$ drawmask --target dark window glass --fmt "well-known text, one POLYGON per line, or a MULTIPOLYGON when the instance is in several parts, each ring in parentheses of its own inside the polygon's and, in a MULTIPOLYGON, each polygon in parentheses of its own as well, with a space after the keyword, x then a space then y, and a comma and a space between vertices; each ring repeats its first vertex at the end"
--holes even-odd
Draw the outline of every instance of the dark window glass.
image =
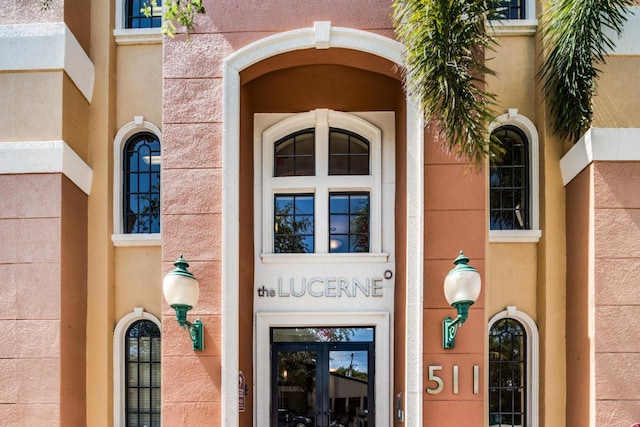
POLYGON ((493 2, 494 11, 489 15, 489 19, 526 19, 525 12, 525 2, 528 0, 499 0, 493 2))
POLYGON ((149 0, 126 0, 125 5, 125 16, 126 14, 125 28, 156 28, 161 27, 162 21, 162 12, 161 1, 158 1, 160 6, 152 8, 152 14, 150 17, 146 17, 141 11, 147 3, 151 4, 149 0))
POLYGON ((504 126, 494 131, 493 136, 497 138, 505 150, 504 154, 500 159, 492 160, 490 171, 490 229, 495 230, 509 230, 530 229, 529 192, 530 191, 529 148, 527 139, 521 130, 512 126, 504 126))
POLYGON ((526 333, 522 324, 513 319, 501 319, 492 326, 489 336, 489 426, 511 426, 526 427, 526 393, 527 389, 526 378, 526 340, 526 333))
POLYGON ((150 4, 150 0, 126 0, 125 4, 126 20, 126 28, 152 28, 161 27, 162 21, 162 6, 161 8, 162 1, 158 1, 159 6, 152 9, 152 16, 146 17, 141 11, 146 3, 150 4))
POLYGON ((357 135, 347 131, 336 129, 330 129, 329 148, 329 175, 369 175, 369 142, 361 137, 357 135))
POLYGON ((125 355, 126 365, 125 381, 126 387, 126 411, 127 427, 160 427, 161 401, 161 341, 159 328, 154 322, 147 320, 142 320, 133 324, 128 330, 126 336, 126 351, 125 355))
POLYGON ((369 252, 369 193, 330 193, 329 200, 330 211, 329 214, 329 248, 331 253, 344 253, 369 252))
POLYGON ((275 214, 274 233, 274 253, 314 253, 314 196, 311 194, 275 194, 274 199, 275 214))
POLYGON ((311 176, 315 175, 315 153, 314 129, 308 129, 292 134, 276 142, 275 141, 274 172, 274 177, 295 176, 311 176))
POLYGON ((124 183, 123 200, 125 233, 160 233, 160 176, 161 162, 160 143, 157 137, 150 133, 140 133, 131 137, 125 144, 123 173, 124 183))

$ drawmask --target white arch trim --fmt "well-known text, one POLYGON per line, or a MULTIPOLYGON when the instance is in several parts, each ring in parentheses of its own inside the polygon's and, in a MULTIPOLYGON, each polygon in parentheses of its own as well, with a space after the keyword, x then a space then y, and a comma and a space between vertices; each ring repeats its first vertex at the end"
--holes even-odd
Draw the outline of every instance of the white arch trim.
MULTIPOLYGON (((223 201, 222 279, 223 283, 222 296, 222 426, 238 426, 237 380, 239 371, 238 350, 239 257, 238 253, 239 179, 240 72, 253 64, 282 53, 304 49, 342 48, 365 52, 388 60, 400 66, 403 62, 404 46, 396 41, 370 32, 348 28, 332 27, 330 22, 314 22, 314 27, 285 32, 256 41, 225 58, 223 72, 223 201)), ((423 118, 411 102, 407 99, 406 137, 407 141, 407 214, 406 218, 407 240, 406 271, 407 279, 406 334, 405 412, 407 425, 422 425, 423 375, 422 363, 423 335, 422 317, 423 295, 422 291, 423 257, 423 118)))
POLYGON ((489 240, 493 243, 517 243, 538 242, 541 236, 541 231, 539 227, 539 138, 537 130, 533 122, 526 117, 518 113, 518 108, 509 108, 508 113, 498 116, 489 126, 489 132, 490 134, 499 127, 507 125, 512 125, 522 130, 527 138, 529 145, 530 168, 529 181, 530 187, 529 200, 531 220, 531 228, 528 230, 489 230, 489 240))
POLYGON ((143 116, 134 116, 134 120, 124 125, 117 133, 114 139, 113 190, 113 227, 114 233, 112 237, 113 246, 159 246, 161 243, 161 237, 159 233, 145 234, 124 234, 122 193, 123 189, 123 153, 124 147, 128 139, 137 133, 144 132, 150 132, 157 136, 162 145, 162 137, 160 129, 151 122, 144 120, 143 116))
POLYGON ((113 355, 114 395, 113 393, 114 421, 114 427, 126 427, 126 416, 125 411, 126 405, 125 400, 126 396, 125 375, 124 370, 126 366, 124 351, 125 349, 125 335, 129 327, 136 322, 142 320, 148 320, 154 322, 161 331, 161 323, 159 319, 147 312, 141 307, 134 307, 133 312, 126 315, 118 322, 114 330, 113 355))
POLYGON ((538 427, 539 423, 539 336, 537 326, 535 322, 530 316, 523 312, 518 310, 515 306, 508 306, 505 310, 497 314, 490 319, 488 326, 488 331, 490 331, 493 325, 501 319, 514 319, 521 323, 525 329, 527 336, 527 394, 526 398, 527 406, 527 426, 534 427, 538 427))

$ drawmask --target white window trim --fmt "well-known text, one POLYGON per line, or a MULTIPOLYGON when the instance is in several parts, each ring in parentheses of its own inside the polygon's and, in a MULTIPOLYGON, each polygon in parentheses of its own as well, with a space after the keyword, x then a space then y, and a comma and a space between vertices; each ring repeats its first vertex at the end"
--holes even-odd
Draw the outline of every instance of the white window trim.
POLYGON ((129 138, 134 135, 141 132, 149 132, 154 134, 162 145, 160 129, 152 123, 144 120, 143 116, 134 116, 134 120, 124 125, 117 133, 114 139, 113 204, 113 225, 114 233, 111 238, 114 246, 123 246, 127 247, 136 246, 161 246, 161 233, 135 234, 128 234, 123 232, 124 229, 122 213, 123 209, 122 195, 123 189, 123 151, 126 143, 129 138))
POLYGON ((136 322, 142 320, 148 320, 154 322, 161 332, 161 323, 158 318, 147 312, 141 307, 134 307, 133 312, 124 316, 117 324, 114 330, 113 355, 114 394, 113 395, 114 419, 114 427, 126 427, 126 393, 125 376, 126 362, 124 352, 126 347, 125 338, 126 333, 129 327, 136 322))
MULTIPOLYGON (((284 258, 289 258, 290 254, 273 254, 273 247, 273 199, 275 194, 292 193, 314 193, 314 209, 315 253, 306 255, 305 260, 321 262, 320 258, 326 259, 348 257, 352 254, 329 254, 328 229, 328 194, 333 191, 368 191, 370 198, 370 254, 377 255, 382 254, 382 162, 381 158, 382 146, 382 131, 369 122, 353 114, 322 109, 309 112, 293 115, 271 126, 260 135, 257 129, 254 143, 256 176, 262 176, 261 182, 256 180, 256 218, 262 218, 262 234, 256 233, 256 241, 261 237, 262 257, 263 262, 280 261, 284 258), (330 128, 338 128, 356 133, 369 141, 370 174, 366 176, 328 176, 328 140, 330 128), (273 177, 274 142, 295 132, 310 128, 315 128, 315 176, 273 177)), ((358 254, 360 259, 369 257, 358 254)), ((387 256, 383 256, 381 260, 386 261, 387 256)))
POLYGON ((497 128, 508 125, 514 126, 521 130, 527 138, 529 146, 529 199, 530 221, 530 229, 526 230, 489 230, 489 243, 533 243, 538 242, 542 234, 539 228, 539 139, 537 130, 533 122, 526 117, 518 113, 518 108, 510 108, 507 113, 500 116, 493 121, 489 126, 489 134, 493 133, 497 128))
POLYGON ((116 16, 115 27, 113 34, 115 38, 116 44, 120 45, 143 44, 162 44, 162 32, 161 28, 137 28, 129 29, 125 27, 126 19, 125 8, 126 0, 116 0, 116 16))
POLYGON ((526 0, 525 9, 525 19, 488 20, 486 24, 488 30, 496 36, 532 36, 536 33, 538 25, 538 21, 536 17, 536 0, 526 0))
POLYGON ((527 421, 526 425, 532 427, 538 427, 539 423, 539 336, 537 326, 535 322, 530 316, 523 312, 518 310, 515 306, 508 306, 505 310, 497 314, 491 318, 488 324, 488 331, 491 331, 492 326, 501 319, 512 319, 516 320, 522 324, 527 335, 527 370, 526 374, 527 386, 526 405, 527 410, 526 417, 527 421))
MULTIPOLYGON (((239 267, 238 235, 239 195, 240 87, 240 72, 253 64, 286 52, 307 49, 343 48, 370 53, 402 66, 405 47, 396 40, 367 31, 340 27, 332 27, 330 21, 320 21, 309 27, 276 34, 256 41, 238 50, 225 59, 223 70, 223 166, 223 210, 222 257, 226 260, 222 267, 222 281, 227 284, 222 294, 222 363, 225 368, 222 373, 222 396, 221 425, 237 425, 239 417, 237 394, 239 365, 237 354, 240 348, 238 335, 239 285, 239 267)), ((405 218, 406 224, 406 290, 407 296, 405 342, 405 421, 407 425, 421 425, 423 418, 423 314, 424 192, 424 135, 422 114, 410 98, 405 99, 407 114, 402 124, 406 133, 406 166, 407 210, 405 218)))
MULTIPOLYGON (((271 357, 263 357, 271 354, 270 329, 274 327, 344 327, 373 326, 375 330, 375 380, 374 388, 378 391, 375 396, 375 423, 380 426, 389 425, 391 418, 390 397, 384 390, 393 390, 393 381, 391 369, 393 365, 393 355, 390 344, 393 340, 392 331, 390 327, 390 314, 386 312, 341 313, 339 317, 332 313, 320 313, 296 312, 278 313, 256 312, 256 328, 254 335, 256 341, 253 358, 256 375, 255 385, 256 389, 256 395, 264 397, 256 400, 256 420, 270 420, 270 398, 263 398, 271 395, 271 357)), ((260 426, 267 425, 268 421, 259 423, 260 426)))

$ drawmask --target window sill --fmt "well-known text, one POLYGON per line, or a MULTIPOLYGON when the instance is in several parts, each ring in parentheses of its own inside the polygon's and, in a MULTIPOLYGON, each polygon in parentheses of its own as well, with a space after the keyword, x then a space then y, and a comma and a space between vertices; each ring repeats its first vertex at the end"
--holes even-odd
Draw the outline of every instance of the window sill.
POLYGON ((117 45, 133 45, 156 44, 162 44, 162 37, 163 37, 161 28, 143 28, 139 29, 115 29, 113 33, 117 45))
POLYGON ((303 263, 307 264, 336 263, 384 263, 388 262, 389 254, 385 253, 356 253, 346 254, 342 253, 338 254, 317 254, 261 254, 261 259, 264 264, 288 264, 303 263))
POLYGON ((541 230, 489 230, 489 243, 538 243, 542 234, 541 230))
POLYGON ((161 242, 162 242, 160 233, 156 233, 152 234, 112 234, 112 240, 114 247, 138 247, 161 246, 161 242))
POLYGON ((488 32, 495 36, 531 36, 536 34, 538 23, 538 19, 513 19, 511 20, 504 20, 488 21, 487 26, 488 32))

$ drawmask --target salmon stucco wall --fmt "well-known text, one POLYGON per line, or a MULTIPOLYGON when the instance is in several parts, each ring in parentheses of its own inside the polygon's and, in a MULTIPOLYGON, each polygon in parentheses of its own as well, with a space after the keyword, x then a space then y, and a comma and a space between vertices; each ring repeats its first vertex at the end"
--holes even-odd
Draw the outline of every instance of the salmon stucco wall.
POLYGON ((640 296, 638 290, 638 275, 640 271, 640 197, 635 189, 640 188, 640 162, 595 162, 593 166, 594 222, 593 272, 594 276, 594 336, 595 398, 596 426, 627 427, 635 423, 640 423, 640 369, 640 343, 637 332, 640 328, 640 296))
POLYGON ((424 353, 425 389, 432 389, 438 385, 428 378, 429 367, 442 367, 434 372, 444 381, 444 388, 439 394, 430 394, 425 390, 423 423, 424 427, 436 427, 449 425, 484 426, 484 352, 486 332, 485 313, 485 291, 487 284, 483 279, 483 290, 478 300, 469 310, 469 318, 459 330, 455 340, 455 349, 442 350, 442 320, 448 316, 454 318, 457 313, 445 300, 443 289, 444 278, 453 266, 453 261, 462 249, 470 259, 469 264, 475 267, 485 279, 486 222, 485 195, 486 180, 484 170, 481 166, 473 167, 442 152, 439 139, 428 131, 425 135, 424 204, 425 211, 424 294, 424 353), (453 390, 453 366, 458 366, 459 378, 458 395, 453 390), (473 391, 473 366, 479 367, 478 394, 473 391))

